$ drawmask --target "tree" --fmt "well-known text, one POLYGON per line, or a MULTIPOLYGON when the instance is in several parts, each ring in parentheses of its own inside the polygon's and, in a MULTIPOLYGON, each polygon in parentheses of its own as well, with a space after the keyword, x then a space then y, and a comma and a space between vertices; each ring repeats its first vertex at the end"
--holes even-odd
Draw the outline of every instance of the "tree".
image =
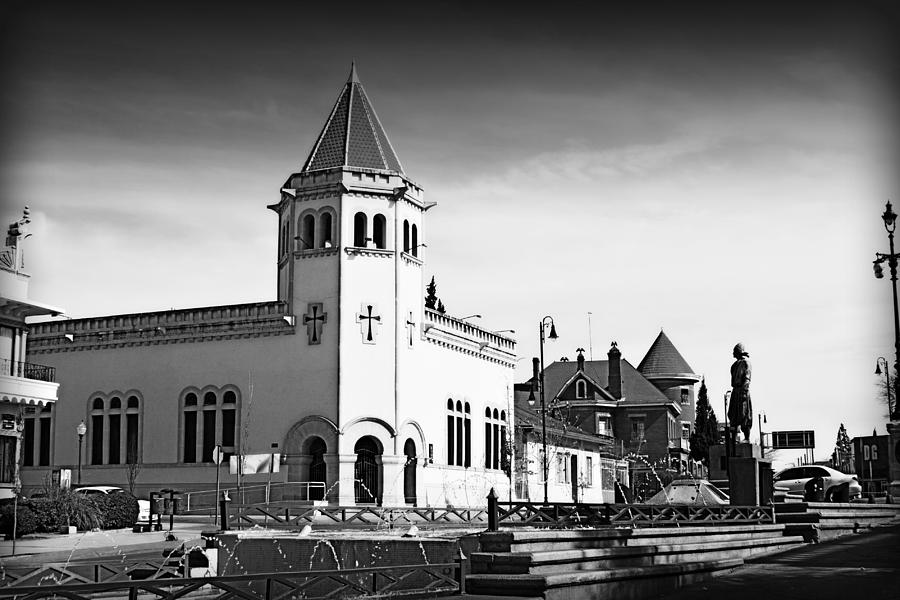
POLYGON ((436 285, 434 276, 433 276, 430 283, 427 285, 426 290, 427 294, 425 298, 425 307, 433 310, 437 310, 437 305, 438 299, 436 295, 436 285))
POLYGON ((837 435, 835 446, 835 455, 837 459, 835 467, 845 471, 849 470, 850 465, 852 461, 852 447, 850 439, 843 423, 841 422, 837 435))
POLYGON ((888 385, 888 379, 881 370, 880 364, 878 370, 878 397, 884 404, 887 408, 887 418, 891 417, 893 409, 897 406, 897 382, 900 381, 897 377, 898 373, 895 367, 892 371, 890 378, 890 388, 888 385))
POLYGON ((447 311, 446 310, 442 301, 442 300, 438 299, 436 311, 442 314, 443 314, 447 311))
POLYGON ((709 402, 707 389, 704 378, 701 384, 696 405, 696 413, 694 431, 689 438, 690 450, 690 456, 695 460, 699 460, 708 466, 709 460, 709 446, 719 444, 719 429, 716 415, 709 402))

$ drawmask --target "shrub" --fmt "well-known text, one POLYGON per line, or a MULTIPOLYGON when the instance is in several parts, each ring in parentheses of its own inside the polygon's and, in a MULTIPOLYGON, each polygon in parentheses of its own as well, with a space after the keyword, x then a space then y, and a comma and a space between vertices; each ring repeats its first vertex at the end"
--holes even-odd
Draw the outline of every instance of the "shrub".
POLYGON ((57 488, 48 499, 56 503, 58 514, 58 526, 63 527, 69 525, 74 526, 79 530, 89 530, 101 527, 103 520, 98 506, 92 499, 81 494, 76 493, 70 489, 61 489, 57 488))
POLYGON ((36 520, 36 527, 38 532, 53 533, 58 531, 66 523, 61 523, 57 502, 48 498, 34 498, 28 501, 36 520))
POLYGON ((103 495, 94 495, 93 499, 99 509, 102 520, 102 529, 116 529, 130 527, 136 522, 139 510, 137 499, 132 495, 126 492, 103 495))
POLYGON ((6 503, 0 507, 0 532, 8 538, 12 538, 13 522, 13 514, 15 509, 16 517, 16 534, 18 538, 36 531, 37 522, 34 514, 29 506, 21 499, 16 510, 12 502, 6 503))

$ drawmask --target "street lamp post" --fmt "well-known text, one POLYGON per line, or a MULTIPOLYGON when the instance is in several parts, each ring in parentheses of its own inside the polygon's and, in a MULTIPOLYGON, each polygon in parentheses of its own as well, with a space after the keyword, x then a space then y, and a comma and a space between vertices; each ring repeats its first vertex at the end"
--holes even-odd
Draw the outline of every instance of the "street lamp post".
POLYGON ((767 418, 765 412, 761 412, 758 414, 759 430, 759 442, 760 448, 761 458, 765 458, 765 454, 764 435, 762 429, 762 424, 767 422, 767 418))
MULTIPOLYGON (((895 372, 900 370, 900 313, 898 307, 897 276, 898 259, 900 255, 894 252, 894 232, 896 228, 897 214, 892 210, 891 203, 887 201, 885 211, 882 215, 885 228, 888 233, 889 245, 889 254, 876 253, 876 258, 873 262, 875 277, 880 279, 884 276, 881 264, 887 262, 890 269, 893 295, 894 328, 895 338, 895 372)), ((891 420, 900 420, 900 402, 897 402, 890 416, 891 420)), ((899 379, 895 376, 894 383, 895 388, 894 399, 900 399, 900 387, 898 387, 899 379)))
POLYGON ((891 392, 891 387, 888 361, 883 357, 877 357, 875 375, 881 375, 882 363, 884 366, 884 373, 886 381, 887 403, 888 404, 889 416, 893 415, 895 411, 892 403, 891 392))
MULTIPOLYGON (((546 421, 546 407, 544 387, 544 351, 545 331, 548 324, 550 328, 548 338, 554 340, 558 338, 554 322, 552 317, 548 315, 543 318, 539 325, 540 353, 540 367, 538 375, 538 381, 540 390, 541 410, 542 438, 542 463, 543 485, 543 500, 544 504, 548 504, 548 479, 547 456, 546 421)), ((534 402, 533 387, 528 400, 531 406, 534 402)))
POLYGON ((730 472, 731 440, 731 429, 728 420, 728 404, 732 391, 728 389, 724 394, 724 400, 725 430, 724 428, 725 440, 726 474, 730 476, 730 472))
POLYGON ((84 435, 86 434, 87 428, 83 420, 76 426, 76 432, 78 436, 78 459, 77 482, 79 486, 81 485, 82 463, 82 448, 84 435))

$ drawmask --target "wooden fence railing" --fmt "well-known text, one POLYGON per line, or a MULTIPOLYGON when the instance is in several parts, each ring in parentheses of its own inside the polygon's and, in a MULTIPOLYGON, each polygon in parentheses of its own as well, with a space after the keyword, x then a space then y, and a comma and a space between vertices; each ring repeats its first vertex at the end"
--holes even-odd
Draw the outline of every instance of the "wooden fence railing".
POLYGON ((247 600, 274 600, 300 597, 309 600, 360 596, 453 593, 460 591, 462 571, 456 562, 353 569, 267 573, 199 578, 171 578, 135 580, 127 579, 94 583, 76 582, 72 578, 66 583, 56 583, 46 579, 39 585, 13 585, 0 588, 0 598, 25 598, 29 600, 43 598, 64 598, 79 600, 98 597, 135 599, 148 596, 158 600, 171 600, 200 595, 206 600, 242 599, 247 600))

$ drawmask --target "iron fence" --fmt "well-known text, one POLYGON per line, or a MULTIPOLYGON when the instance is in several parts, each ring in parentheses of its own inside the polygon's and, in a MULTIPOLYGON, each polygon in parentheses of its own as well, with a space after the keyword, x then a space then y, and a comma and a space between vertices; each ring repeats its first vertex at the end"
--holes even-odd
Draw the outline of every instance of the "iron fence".
POLYGON ((6 359, 0 359, 0 373, 16 377, 53 383, 55 380, 55 368, 48 366, 6 359))
POLYGON ((439 507, 410 507, 406 508, 388 507, 355 506, 341 507, 315 506, 293 503, 271 503, 267 505, 231 505, 228 511, 228 528, 238 528, 260 526, 272 528, 297 528, 307 524, 336 524, 366 526, 378 528, 419 524, 426 523, 433 525, 447 524, 464 525, 474 524, 483 525, 487 520, 487 510, 482 507, 469 508, 439 507))
POLYGON ((721 505, 697 506, 679 505, 617 504, 552 503, 545 504, 530 502, 493 502, 489 499, 488 514, 489 529, 495 530, 493 526, 530 526, 563 528, 572 527, 626 526, 635 527, 731 524, 774 524, 774 508, 770 506, 743 506, 721 505), (491 510, 495 511, 495 521, 491 520, 491 510))
POLYGON ((93 599, 99 597, 130 598, 151 597, 155 600, 174 600, 180 598, 200 597, 211 600, 241 599, 248 600, 284 600, 298 598, 310 600, 382 595, 450 594, 459 592, 463 571, 457 563, 428 564, 352 569, 266 573, 198 578, 179 578, 132 580, 128 579, 91 583, 77 582, 56 583, 46 580, 40 585, 16 585, 0 588, 0 598, 25 598, 29 600, 43 598, 67 598, 71 600, 93 599))

